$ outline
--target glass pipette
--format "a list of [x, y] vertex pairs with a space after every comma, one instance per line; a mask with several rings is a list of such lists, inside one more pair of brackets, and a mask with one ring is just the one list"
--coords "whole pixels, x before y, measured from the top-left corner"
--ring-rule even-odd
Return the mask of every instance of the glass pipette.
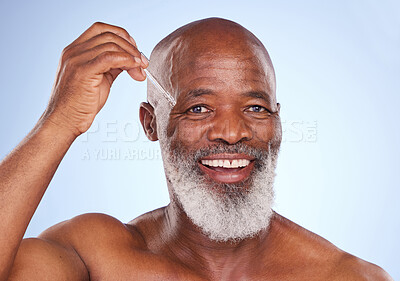
[[[175, 106], [176, 102], [174, 98], [162, 87], [151, 73], [146, 69], [144, 69], [145, 72], [147, 76], [154, 85], [163, 95], [169, 102], [172, 106], [172, 107]], [[141, 54], [150, 62], [150, 61], [142, 52]]]

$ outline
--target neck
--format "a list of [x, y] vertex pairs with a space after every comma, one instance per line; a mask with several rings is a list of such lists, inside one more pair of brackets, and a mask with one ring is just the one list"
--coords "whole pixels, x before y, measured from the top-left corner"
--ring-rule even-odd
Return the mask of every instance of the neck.
[[190, 219], [178, 204], [172, 203], [165, 208], [164, 213], [165, 220], [164, 228], [166, 236], [165, 244], [168, 251], [172, 254], [179, 260], [191, 268], [199, 272], [199, 269], [209, 277], [212, 276], [224, 275], [224, 271], [228, 271], [238, 267], [251, 269], [252, 265], [248, 262], [256, 260], [262, 251], [268, 236], [268, 229], [262, 230], [255, 237], [237, 241], [220, 242], [212, 240], [199, 229]]

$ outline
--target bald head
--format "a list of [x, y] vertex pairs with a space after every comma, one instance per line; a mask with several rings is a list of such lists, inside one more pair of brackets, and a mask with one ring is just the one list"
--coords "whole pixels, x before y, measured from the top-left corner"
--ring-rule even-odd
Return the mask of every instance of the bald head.
[[[176, 30], [159, 42], [152, 52], [150, 60], [151, 62], [149, 68], [159, 81], [161, 85], [177, 99], [187, 85], [185, 85], [187, 73], [192, 72], [194, 69], [208, 71], [217, 65], [220, 68], [236, 66], [238, 68], [250, 66], [250, 71], [257, 72], [261, 72], [268, 89], [266, 89], [272, 97], [275, 103], [275, 76], [273, 67], [267, 51], [259, 39], [255, 37], [252, 33], [237, 23], [227, 20], [219, 18], [209, 18], [190, 23]], [[157, 90], [148, 83], [148, 99], [153, 106], [157, 107], [162, 100]], [[252, 79], [249, 74], [248, 72], [246, 78]], [[208, 76], [213, 75], [209, 71]]]

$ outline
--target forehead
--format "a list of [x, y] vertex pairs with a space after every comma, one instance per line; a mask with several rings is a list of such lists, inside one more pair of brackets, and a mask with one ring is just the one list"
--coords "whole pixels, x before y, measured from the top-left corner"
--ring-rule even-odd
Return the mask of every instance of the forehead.
[[275, 100], [275, 77], [273, 68], [268, 55], [265, 49], [251, 42], [224, 42], [218, 41], [213, 46], [208, 42], [191, 42], [191, 43], [176, 49], [175, 53], [171, 58], [170, 81], [175, 98], [197, 88], [209, 89], [215, 92], [224, 90], [232, 92], [239, 91], [263, 91], [269, 94], [272, 100]]

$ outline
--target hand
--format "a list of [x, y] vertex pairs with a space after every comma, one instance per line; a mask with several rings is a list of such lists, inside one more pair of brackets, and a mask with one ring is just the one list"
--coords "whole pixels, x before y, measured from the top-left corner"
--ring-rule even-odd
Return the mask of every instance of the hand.
[[134, 80], [143, 81], [147, 77], [142, 69], [148, 67], [148, 62], [140, 53], [133, 38], [122, 28], [102, 23], [95, 23], [78, 38], [63, 50], [49, 104], [43, 118], [72, 133], [76, 137], [88, 130], [97, 114], [104, 105], [108, 97], [111, 86], [118, 75], [125, 69]]

